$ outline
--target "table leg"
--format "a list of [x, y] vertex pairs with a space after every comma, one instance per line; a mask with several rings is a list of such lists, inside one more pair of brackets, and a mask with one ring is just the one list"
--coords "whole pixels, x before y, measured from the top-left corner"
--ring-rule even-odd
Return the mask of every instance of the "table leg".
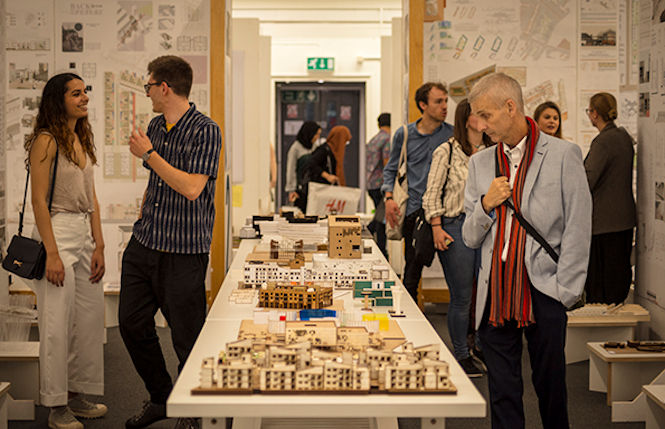
[[370, 418], [370, 429], [398, 429], [398, 422], [397, 418], [392, 418], [388, 417], [388, 418], [377, 417], [375, 418]]
[[261, 418], [253, 418], [249, 417], [243, 418], [234, 417], [232, 429], [261, 429]]
[[607, 384], [608, 366], [606, 362], [593, 353], [588, 354], [590, 358], [589, 369], [589, 391], [607, 392], [608, 388]]
[[657, 429], [665, 427], [665, 409], [663, 409], [661, 405], [656, 403], [652, 399], [647, 397], [647, 412], [645, 417], [646, 423], [646, 429]]

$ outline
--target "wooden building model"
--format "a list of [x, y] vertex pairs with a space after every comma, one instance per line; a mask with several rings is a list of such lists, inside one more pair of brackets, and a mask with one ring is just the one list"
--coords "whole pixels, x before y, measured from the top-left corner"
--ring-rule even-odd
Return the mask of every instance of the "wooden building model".
[[[386, 341], [372, 334], [364, 327], [337, 327], [334, 321], [287, 321], [285, 334], [271, 335], [263, 325], [254, 325], [250, 319], [241, 323], [238, 340], [227, 343], [225, 351], [220, 352], [217, 358], [210, 357], [203, 360], [200, 372], [200, 387], [193, 389], [192, 394], [219, 394], [269, 392], [287, 393], [291, 392], [410, 393], [455, 393], [456, 389], [450, 381], [448, 363], [440, 359], [440, 346], [435, 344], [416, 347], [402, 339], [397, 343]], [[400, 336], [393, 331], [392, 336]]]
[[282, 284], [268, 283], [266, 287], [260, 289], [258, 306], [268, 308], [295, 309], [321, 309], [332, 305], [333, 290], [331, 287], [313, 286], [294, 286]]
[[328, 256], [331, 258], [354, 259], [360, 259], [362, 255], [362, 242], [361, 238], [362, 224], [357, 216], [330, 215], [328, 219]]

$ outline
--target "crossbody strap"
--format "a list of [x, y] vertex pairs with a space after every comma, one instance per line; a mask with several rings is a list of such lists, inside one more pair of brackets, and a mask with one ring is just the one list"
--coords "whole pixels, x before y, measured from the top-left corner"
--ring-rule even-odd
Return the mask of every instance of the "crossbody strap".
[[[513, 211], [514, 216], [518, 221], [525, 229], [545, 250], [550, 256], [555, 263], [558, 263], [559, 256], [549, 243], [545, 240], [542, 236], [520, 213], [516, 211], [514, 206], [509, 200], [505, 200], [503, 204], [504, 204]], [[499, 166], [495, 159], [495, 178], [500, 176]]]
[[442, 188], [441, 200], [442, 208], [444, 205], [445, 190], [452, 166], [451, 163], [452, 159], [453, 145], [450, 141], [448, 143], [450, 147], [449, 149], [448, 168], [444, 182]]
[[[29, 165], [28, 165], [26, 177], [26, 182], [24, 192], [24, 196], [21, 210], [19, 213], [19, 218], [18, 235], [21, 236], [23, 228], [24, 215], [25, 211], [25, 207], [27, 195], [27, 191], [29, 183], [30, 169]], [[58, 162], [58, 158], [59, 152], [58, 147], [56, 141], [56, 152], [54, 161], [54, 165], [51, 184], [51, 189], [49, 195], [49, 201], [48, 205], [49, 213], [51, 210], [52, 202], [54, 191], [56, 174]]]
[[403, 140], [398, 165], [398, 169], [402, 164], [407, 162], [407, 149], [408, 133], [408, 129], [407, 125], [403, 125]]

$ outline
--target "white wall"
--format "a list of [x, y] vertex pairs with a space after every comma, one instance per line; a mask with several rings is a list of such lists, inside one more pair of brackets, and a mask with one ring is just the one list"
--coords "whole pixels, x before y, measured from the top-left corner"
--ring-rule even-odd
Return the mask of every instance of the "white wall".
[[[650, 327], [652, 336], [665, 340], [665, 284], [663, 280], [665, 273], [665, 201], [663, 188], [665, 181], [665, 152], [664, 148], [665, 130], [665, 54], [662, 49], [665, 44], [665, 23], [660, 23], [658, 19], [665, 9], [663, 1], [653, 6], [651, 1], [636, 2], [632, 5], [639, 7], [636, 11], [639, 52], [638, 60], [641, 71], [638, 82], [639, 101], [637, 160], [637, 212], [638, 218], [635, 302], [642, 305], [649, 310], [651, 317]], [[643, 99], [649, 100], [646, 104]]]
[[259, 36], [259, 20], [254, 18], [233, 18], [231, 22], [232, 80], [232, 92], [239, 96], [233, 98], [232, 116], [231, 161], [232, 183], [236, 197], [232, 198], [232, 223], [235, 236], [248, 217], [270, 206], [269, 183], [270, 142], [268, 120], [269, 113], [270, 51], [270, 37]]

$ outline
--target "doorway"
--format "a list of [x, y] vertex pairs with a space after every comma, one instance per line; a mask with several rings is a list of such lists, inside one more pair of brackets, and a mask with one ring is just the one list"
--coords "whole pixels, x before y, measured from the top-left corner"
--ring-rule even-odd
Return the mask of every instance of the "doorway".
[[[365, 83], [361, 82], [340, 83], [336, 82], [300, 82], [294, 83], [276, 82], [276, 133], [277, 185], [276, 211], [283, 205], [288, 205], [288, 198], [284, 191], [286, 179], [286, 167], [287, 153], [304, 121], [315, 121], [321, 125], [321, 142], [325, 141], [329, 131], [335, 126], [340, 125], [348, 127], [352, 135], [351, 141], [346, 147], [344, 158], [344, 172], [347, 186], [365, 189]], [[364, 211], [365, 199], [361, 197], [359, 210]]]

